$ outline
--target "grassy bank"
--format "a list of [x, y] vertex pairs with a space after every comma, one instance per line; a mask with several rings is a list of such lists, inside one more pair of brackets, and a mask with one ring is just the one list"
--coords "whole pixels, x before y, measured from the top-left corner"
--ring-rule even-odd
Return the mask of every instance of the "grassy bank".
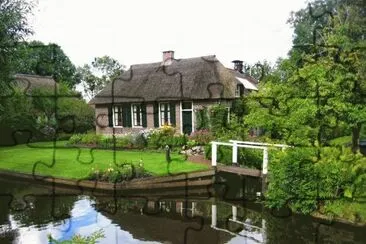
[[[165, 154], [157, 152], [135, 151], [123, 151], [101, 150], [97, 149], [93, 150], [86, 148], [69, 148], [65, 146], [65, 142], [57, 142], [55, 150], [52, 142], [47, 142], [35, 143], [27, 145], [19, 145], [12, 147], [0, 147], [0, 169], [11, 170], [18, 172], [28, 173], [32, 173], [33, 167], [35, 167], [35, 174], [75, 179], [81, 179], [87, 177], [92, 168], [97, 168], [101, 170], [106, 169], [115, 162], [119, 164], [124, 163], [143, 164], [145, 170], [153, 175], [158, 176], [188, 172], [207, 169], [207, 166], [192, 163], [185, 161], [183, 156], [172, 153], [172, 162], [168, 165], [165, 159]], [[116, 159], [114, 162], [114, 155]]]

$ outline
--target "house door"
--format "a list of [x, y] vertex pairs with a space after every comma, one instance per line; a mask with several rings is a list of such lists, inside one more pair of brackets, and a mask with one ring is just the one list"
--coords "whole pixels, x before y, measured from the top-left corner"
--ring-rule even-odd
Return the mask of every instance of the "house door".
[[193, 130], [193, 114], [192, 116], [193, 111], [192, 106], [192, 102], [182, 102], [182, 124], [182, 133], [185, 134], [190, 135]]

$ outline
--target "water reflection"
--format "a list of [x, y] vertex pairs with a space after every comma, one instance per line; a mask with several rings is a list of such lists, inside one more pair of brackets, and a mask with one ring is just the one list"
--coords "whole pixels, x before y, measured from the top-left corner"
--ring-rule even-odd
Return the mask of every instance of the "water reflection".
[[232, 239], [227, 243], [242, 243], [245, 239], [246, 243], [266, 243], [265, 219], [262, 219], [262, 226], [260, 227], [252, 224], [252, 219], [248, 218], [241, 222], [238, 218], [238, 206], [232, 206], [232, 217], [227, 219], [230, 223], [234, 223], [240, 225], [243, 229], [238, 233], [234, 232], [228, 229], [218, 227], [217, 222], [217, 205], [212, 203], [211, 220], [211, 227], [216, 230], [228, 233], [236, 237]]
[[[18, 231], [14, 243], [47, 243], [48, 239], [46, 235], [51, 234], [57, 241], [67, 240], [71, 239], [73, 235], [78, 234], [84, 235], [86, 236], [100, 229], [104, 229], [105, 237], [100, 243], [141, 243], [145, 241], [136, 239], [127, 231], [122, 230], [118, 225], [112, 223], [112, 220], [97, 212], [92, 205], [94, 203], [87, 197], [83, 197], [75, 202], [71, 211], [70, 218], [65, 220], [60, 223], [52, 223], [52, 222], [41, 227], [32, 225], [28, 226], [24, 226], [24, 224], [14, 218], [14, 215], [9, 214], [10, 229]], [[159, 243], [157, 242], [147, 242], [150, 243]]]
[[[49, 188], [5, 181], [1, 183], [7, 194], [0, 194], [0, 243], [48, 243], [47, 235], [51, 234], [57, 240], [67, 240], [76, 234], [89, 235], [95, 231], [102, 229], [106, 235], [99, 243], [246, 243], [364, 243], [366, 236], [362, 228], [357, 228], [349, 226], [323, 223], [310, 218], [295, 216], [288, 216], [280, 218], [280, 213], [276, 216], [262, 209], [261, 205], [246, 203], [230, 203], [216, 199], [207, 199], [195, 200], [159, 198], [127, 198], [119, 195], [117, 199], [110, 197], [93, 197], [85, 195], [78, 195], [66, 194], [53, 198], [47, 195]], [[109, 211], [117, 208], [117, 212]], [[9, 198], [9, 194], [15, 198]]]

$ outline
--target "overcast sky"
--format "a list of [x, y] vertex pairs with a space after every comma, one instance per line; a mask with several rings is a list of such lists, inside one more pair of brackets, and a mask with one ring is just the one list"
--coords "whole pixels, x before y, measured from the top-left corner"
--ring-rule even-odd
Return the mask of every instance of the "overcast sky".
[[163, 50], [175, 50], [175, 58], [187, 58], [215, 54], [225, 66], [230, 67], [232, 59], [240, 59], [250, 63], [265, 59], [273, 63], [278, 57], [285, 57], [291, 46], [292, 30], [286, 22], [290, 15], [290, 11], [295, 11], [306, 6], [305, 0], [281, 0], [277, 1], [269, 0], [223, 0], [219, 1], [211, 0], [172, 0], [166, 1], [158, 0], [38, 0], [38, 5], [34, 12], [31, 23], [35, 34], [29, 39], [56, 43], [61, 46], [64, 51], [75, 65], [80, 65], [91, 62], [94, 57], [108, 55], [116, 59], [123, 64], [129, 66], [133, 64], [155, 62], [161, 61]]

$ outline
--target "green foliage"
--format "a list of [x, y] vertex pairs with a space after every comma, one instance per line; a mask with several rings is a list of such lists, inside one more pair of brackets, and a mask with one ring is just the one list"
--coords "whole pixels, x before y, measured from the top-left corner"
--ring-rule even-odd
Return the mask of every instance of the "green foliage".
[[159, 149], [164, 149], [166, 145], [171, 146], [169, 147], [173, 149], [176, 148], [180, 148], [185, 145], [187, 144], [187, 136], [185, 135], [175, 135], [175, 131], [174, 127], [168, 126], [164, 126], [161, 128], [157, 129], [150, 131], [150, 132], [147, 136], [147, 144], [148, 148]]
[[344, 137], [340, 137], [330, 140], [329, 143], [330, 146], [350, 146], [351, 144], [351, 140], [352, 140], [351, 136], [342, 136]]
[[[238, 161], [239, 165], [243, 166], [243, 167], [260, 169], [262, 168], [263, 156], [262, 150], [243, 148], [238, 148]], [[231, 165], [232, 163], [232, 148], [227, 146], [218, 146], [217, 155], [217, 162], [222, 163], [220, 164]], [[207, 144], [204, 148], [205, 156], [206, 159], [211, 159], [211, 154], [212, 148], [211, 144]]]
[[197, 130], [195, 131], [188, 137], [189, 141], [194, 141], [196, 145], [205, 145], [209, 143], [214, 140], [214, 137], [210, 130], [205, 129], [203, 130]]
[[119, 76], [124, 70], [125, 66], [120, 64], [118, 61], [108, 56], [104, 56], [102, 57], [96, 57], [90, 66], [88, 63], [81, 67], [78, 67], [76, 77], [83, 83], [84, 92], [90, 99], [96, 95], [100, 91], [110, 82]]
[[[14, 48], [17, 43], [20, 42], [29, 35], [33, 33], [27, 21], [27, 17], [31, 12], [34, 6], [34, 2], [25, 0], [2, 0], [0, 3], [0, 31], [1, 35], [0, 42], [0, 47], [0, 94], [3, 95], [8, 95], [12, 92], [8, 85], [11, 80], [11, 76], [15, 73], [14, 69], [16, 66], [16, 48]], [[1, 101], [0, 106], [0, 113], [4, 109], [3, 104], [4, 101]]]
[[98, 135], [90, 133], [88, 134], [84, 134], [81, 138], [80, 142], [81, 144], [90, 145], [97, 145], [102, 137], [101, 135]]
[[123, 163], [115, 165], [110, 164], [109, 167], [103, 170], [96, 169], [92, 168], [89, 174], [86, 178], [86, 179], [91, 180], [104, 181], [112, 183], [122, 182], [123, 181], [128, 181], [137, 178], [148, 177], [152, 175], [147, 172], [146, 172], [141, 161], [138, 163]]
[[79, 134], [75, 134], [73, 135], [69, 138], [68, 143], [71, 145], [76, 145], [81, 143], [81, 138], [82, 140], [83, 135]]
[[186, 144], [188, 148], [191, 148], [199, 145], [199, 143], [197, 141], [189, 139], [187, 142], [187, 144]]
[[308, 148], [287, 149], [283, 152], [281, 152], [270, 162], [269, 173], [270, 171], [269, 186], [266, 204], [270, 207], [278, 207], [288, 206], [296, 211], [304, 213], [310, 213], [323, 207], [325, 203], [334, 202], [344, 198], [353, 199], [361, 198], [365, 195], [366, 183], [366, 175], [365, 158], [360, 155], [354, 155], [349, 149], [330, 147], [320, 149]]
[[[273, 139], [284, 140], [288, 143], [301, 146], [320, 145], [328, 145], [331, 139], [352, 134], [352, 149], [356, 152], [361, 127], [366, 116], [365, 97], [366, 85], [365, 81], [366, 73], [365, 64], [366, 56], [363, 48], [366, 43], [361, 33], [365, 33], [366, 18], [362, 14], [366, 7], [356, 5], [356, 0], [352, 3], [344, 1], [337, 2], [333, 1], [315, 1], [312, 11], [321, 13], [324, 5], [328, 6], [332, 11], [337, 12], [337, 18], [332, 18], [328, 15], [323, 15], [319, 18], [314, 18], [309, 14], [308, 9], [301, 10], [295, 13], [290, 21], [295, 26], [295, 37], [294, 44], [307, 44], [312, 42], [314, 28], [317, 27], [316, 35], [319, 46], [315, 48], [293, 48], [288, 59], [280, 60], [276, 69], [266, 78], [266, 82], [260, 86], [259, 93], [251, 94], [250, 105], [250, 113], [245, 119], [246, 124], [253, 128], [264, 128], [266, 136]], [[332, 46], [339, 47], [340, 49], [330, 47]]]
[[210, 127], [210, 122], [208, 108], [206, 107], [201, 107], [203, 108], [199, 109], [195, 112], [196, 120], [196, 126], [197, 130], [202, 130], [211, 128]]
[[[251, 168], [262, 169], [263, 157], [263, 150], [244, 148], [238, 148], [238, 162], [242, 165], [246, 167]], [[271, 151], [271, 153], [269, 156], [269, 160], [271, 160], [272, 156], [274, 152]]]
[[93, 133], [83, 134], [76, 134], [71, 137], [68, 142], [69, 145], [77, 145], [94, 146], [102, 148], [108, 148], [110, 149], [114, 147], [124, 149], [143, 149], [147, 147], [157, 149], [163, 149], [167, 144], [171, 147], [181, 147], [187, 143], [187, 137], [184, 135], [168, 136], [165, 131], [157, 130], [149, 133], [148, 137], [143, 133], [128, 134], [115, 136], [101, 135], [97, 135]]
[[213, 132], [215, 135], [221, 132], [227, 127], [228, 123], [228, 111], [226, 107], [222, 105], [214, 105], [210, 107], [210, 112], [209, 110], [210, 116], [210, 120], [211, 128]]
[[15, 89], [15, 93], [10, 97], [4, 100], [2, 104], [5, 109], [3, 109], [0, 118], [0, 125], [4, 126], [6, 125], [13, 129], [28, 129], [33, 130], [35, 125], [35, 116], [29, 111], [33, 111], [33, 107], [30, 99], [23, 94], [19, 89]]
[[52, 76], [58, 83], [62, 83], [67, 84], [68, 88], [73, 88], [80, 81], [75, 77], [76, 72], [76, 68], [72, 63], [69, 58], [63, 51], [61, 47], [56, 44], [51, 43], [47, 45], [39, 41], [32, 41], [28, 43], [26, 42], [19, 44], [15, 55], [16, 59], [15, 72], [25, 74], [32, 74], [44, 76]]
[[82, 236], [78, 234], [73, 236], [70, 240], [58, 241], [55, 239], [50, 235], [48, 235], [48, 243], [51, 244], [96, 244], [99, 239], [104, 238], [105, 238], [104, 232], [101, 228], [100, 230], [93, 232], [91, 235], [87, 236]]
[[317, 209], [317, 201], [316, 203], [318, 184], [320, 184], [318, 175], [316, 173], [314, 167], [313, 157], [315, 157], [315, 153], [313, 150], [306, 148], [299, 148], [301, 149], [288, 150], [278, 155], [275, 160], [270, 162], [270, 171], [269, 186], [267, 194], [267, 201], [266, 202], [267, 206], [279, 208], [285, 206], [289, 206], [298, 211], [305, 213], [309, 213]]
[[355, 223], [365, 223], [366, 221], [366, 206], [364, 203], [360, 202], [351, 202], [348, 200], [343, 199], [345, 200], [333, 201], [327, 201], [325, 206], [323, 210], [322, 208], [322, 213], [326, 214], [327, 216], [340, 218], [347, 219]]
[[64, 95], [76, 95], [65, 86], [61, 84], [57, 86], [56, 94], [54, 88], [40, 87], [32, 89], [32, 96], [25, 96], [23, 92], [17, 87], [14, 88], [14, 94], [10, 97], [5, 99], [0, 108], [1, 112], [0, 121], [1, 128], [9, 128], [13, 131], [20, 130], [26, 130], [32, 133], [31, 137], [32, 141], [51, 140], [57, 138], [61, 134], [82, 133], [95, 128], [94, 123], [94, 111], [91, 107], [87, 105], [85, 101], [75, 97], [61, 97]]

